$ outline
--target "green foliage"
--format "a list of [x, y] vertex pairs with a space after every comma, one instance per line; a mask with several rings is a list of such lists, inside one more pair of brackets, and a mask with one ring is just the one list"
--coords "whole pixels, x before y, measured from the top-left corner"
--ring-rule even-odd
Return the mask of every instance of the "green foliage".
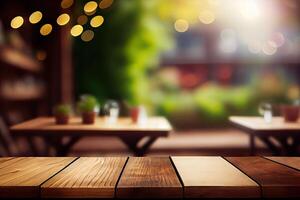
[[[94, 29], [95, 35], [93, 40], [88, 43], [83, 42], [79, 37], [75, 39], [74, 55], [76, 67], [76, 89], [77, 95], [84, 93], [94, 94], [103, 103], [106, 99], [125, 100], [132, 104], [147, 103], [149, 95], [148, 75], [149, 71], [158, 65], [158, 59], [161, 51], [171, 45], [170, 37], [167, 37], [166, 27], [162, 23], [157, 17], [155, 11], [158, 1], [148, 1], [116, 0], [110, 9], [98, 11], [105, 19], [104, 23], [101, 27]], [[78, 9], [82, 10], [83, 2], [79, 2]]]
[[94, 96], [89, 95], [85, 95], [81, 97], [80, 102], [79, 100], [77, 107], [78, 105], [78, 109], [81, 113], [86, 112], [98, 112], [99, 110], [99, 104], [97, 100]]
[[67, 104], [62, 104], [55, 106], [54, 111], [54, 115], [70, 115], [72, 111], [71, 106]]

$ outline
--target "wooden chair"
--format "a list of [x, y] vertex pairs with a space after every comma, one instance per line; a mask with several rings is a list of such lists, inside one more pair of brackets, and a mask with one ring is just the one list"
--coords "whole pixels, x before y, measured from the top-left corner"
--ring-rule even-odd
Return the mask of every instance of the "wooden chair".
[[0, 156], [15, 156], [19, 153], [18, 152], [17, 148], [12, 138], [9, 133], [9, 131], [2, 117], [0, 115]]

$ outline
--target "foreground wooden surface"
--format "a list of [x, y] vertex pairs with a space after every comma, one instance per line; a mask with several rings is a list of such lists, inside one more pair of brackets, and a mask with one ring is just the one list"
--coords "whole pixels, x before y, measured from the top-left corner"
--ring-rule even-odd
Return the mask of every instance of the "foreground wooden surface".
[[54, 157], [50, 158], [36, 157], [0, 158], [0, 197], [27, 197], [58, 198], [154, 198], [232, 198], [249, 197], [253, 198], [270, 197], [300, 197], [300, 157], [294, 157], [192, 157], [187, 157], [82, 157], [78, 158], [68, 157]]

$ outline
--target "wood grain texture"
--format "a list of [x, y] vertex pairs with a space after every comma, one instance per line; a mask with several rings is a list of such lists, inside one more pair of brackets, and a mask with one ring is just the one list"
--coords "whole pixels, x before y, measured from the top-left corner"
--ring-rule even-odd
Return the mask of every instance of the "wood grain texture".
[[183, 193], [182, 187], [180, 182], [169, 158], [151, 157], [130, 157], [117, 186], [116, 195], [117, 198], [181, 198]]
[[271, 123], [266, 123], [262, 117], [251, 117], [237, 116], [233, 116], [229, 118], [230, 122], [243, 127], [246, 128], [257, 131], [288, 131], [286, 132], [292, 131], [296, 131], [300, 134], [299, 129], [300, 131], [300, 122], [295, 123], [291, 123], [285, 122], [283, 118], [281, 117], [273, 117]]
[[39, 186], [45, 181], [71, 163], [75, 158], [71, 157], [64, 157], [66, 158], [59, 157], [55, 158], [29, 157], [20, 157], [16, 158], [0, 158], [0, 197], [39, 197]]
[[279, 198], [288, 197], [300, 197], [300, 172], [291, 168], [282, 165], [266, 159], [261, 157], [226, 157], [226, 159], [257, 182], [262, 188], [262, 193], [263, 197], [275, 197]]
[[296, 169], [300, 170], [300, 157], [266, 157], [266, 158], [282, 164]]
[[41, 188], [41, 196], [49, 198], [66, 198], [64, 197], [73, 198], [114, 198], [115, 188], [118, 179], [126, 162], [127, 157], [103, 157], [95, 158], [91, 157], [87, 158], [81, 157], [70, 165], [68, 168], [66, 168], [58, 174], [43, 184]]
[[184, 185], [184, 198], [240, 198], [244, 197], [251, 198], [260, 197], [260, 190], [259, 186], [252, 180], [247, 176], [221, 157], [171, 157]]
[[25, 136], [32, 135], [58, 134], [67, 134], [71, 135], [80, 134], [84, 136], [91, 135], [99, 135], [103, 136], [107, 135], [110, 136], [112, 135], [121, 136], [125, 134], [136, 133], [147, 135], [167, 136], [168, 132], [169, 132], [173, 129], [167, 119], [163, 117], [150, 117], [145, 124], [141, 125], [136, 124], [132, 122], [130, 118], [119, 118], [116, 124], [110, 124], [106, 123], [105, 119], [100, 117], [96, 119], [95, 124], [85, 125], [81, 123], [81, 118], [76, 117], [72, 117], [69, 124], [65, 125], [56, 125], [53, 117], [40, 117], [14, 126], [10, 129], [13, 134]]

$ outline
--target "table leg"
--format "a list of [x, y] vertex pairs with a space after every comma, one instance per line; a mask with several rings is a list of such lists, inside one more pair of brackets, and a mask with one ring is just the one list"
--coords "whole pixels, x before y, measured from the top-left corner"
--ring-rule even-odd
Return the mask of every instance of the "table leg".
[[120, 138], [127, 147], [133, 152], [135, 156], [141, 156], [145, 155], [145, 154], [149, 149], [152, 144], [156, 141], [158, 137], [149, 137], [139, 148], [138, 143], [145, 137], [141, 136], [138, 136], [134, 137], [120, 137]]
[[298, 153], [298, 149], [299, 143], [298, 138], [294, 137], [292, 139], [292, 144], [289, 144], [288, 141], [288, 137], [284, 137], [284, 138], [279, 137], [277, 138], [276, 138], [283, 148], [284, 150], [285, 155], [288, 156], [296, 156]]
[[63, 137], [45, 138], [45, 140], [48, 144], [50, 146], [55, 149], [55, 156], [67, 156], [70, 151], [70, 149], [82, 138], [78, 136], [79, 137], [70, 137], [68, 142], [66, 143], [63, 142]]
[[251, 156], [255, 155], [256, 152], [255, 149], [256, 151], [255, 146], [255, 136], [252, 134], [250, 134], [249, 137], [250, 153]]
[[258, 137], [262, 140], [260, 141], [263, 141], [272, 152], [272, 154], [276, 156], [276, 155], [280, 155], [280, 150], [275, 146], [277, 145], [274, 145], [272, 141], [271, 141], [269, 137], [264, 137], [260, 136]]

